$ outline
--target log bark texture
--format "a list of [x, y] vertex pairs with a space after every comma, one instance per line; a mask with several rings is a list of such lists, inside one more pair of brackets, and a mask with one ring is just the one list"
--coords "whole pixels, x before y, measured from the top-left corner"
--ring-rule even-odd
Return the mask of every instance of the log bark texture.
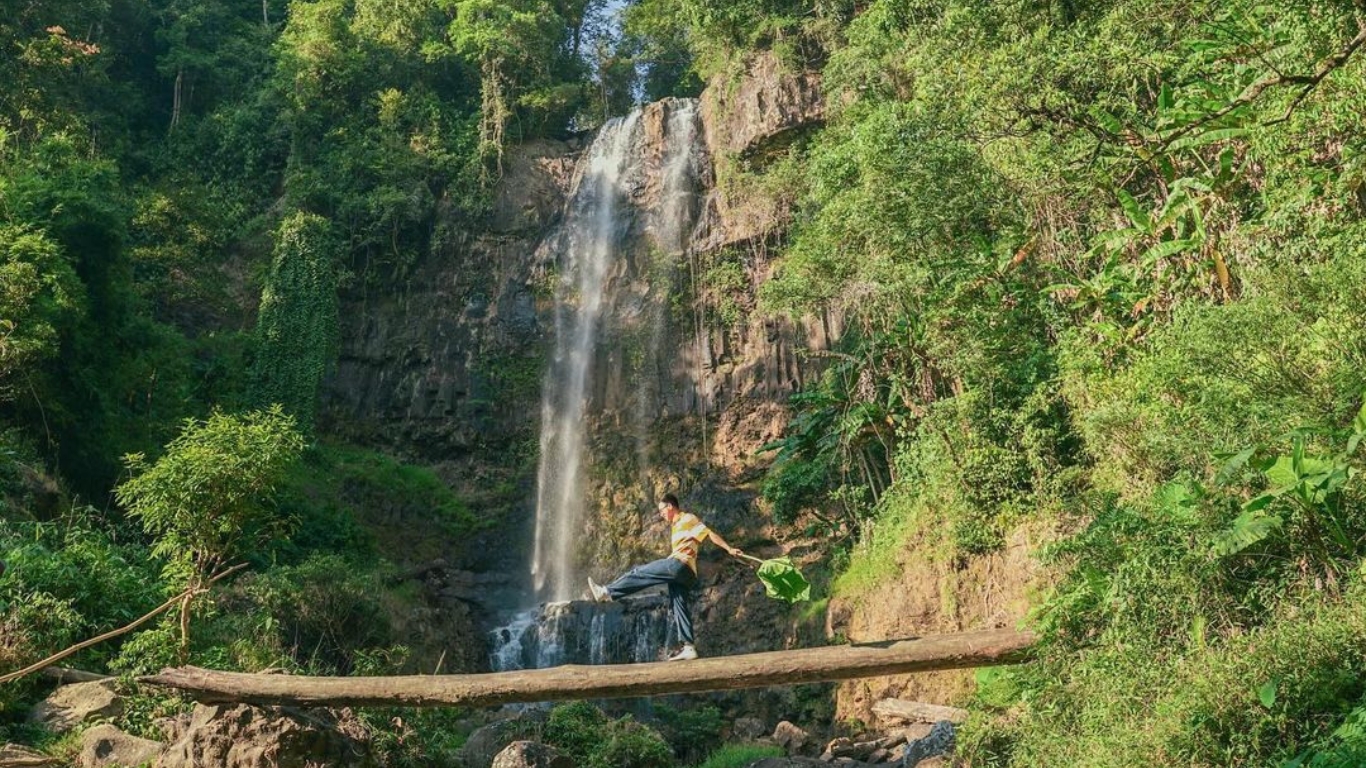
[[1036, 638], [1031, 633], [1008, 630], [985, 631], [890, 641], [699, 659], [693, 661], [591, 666], [569, 665], [546, 669], [481, 674], [379, 677], [319, 677], [222, 672], [192, 667], [169, 668], [156, 675], [140, 678], [140, 682], [184, 690], [202, 702], [242, 702], [261, 705], [336, 706], [481, 706], [580, 699], [617, 698], [774, 686], [1015, 663], [1023, 661]]

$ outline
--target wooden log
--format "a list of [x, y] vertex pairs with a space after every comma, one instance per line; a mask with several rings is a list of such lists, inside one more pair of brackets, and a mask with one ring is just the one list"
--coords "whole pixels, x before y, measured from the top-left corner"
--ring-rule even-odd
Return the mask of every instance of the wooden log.
[[55, 679], [60, 684], [65, 684], [98, 681], [108, 679], [112, 676], [87, 671], [56, 666], [50, 666], [41, 670], [41, 674], [47, 677]]
[[591, 666], [569, 665], [545, 669], [482, 674], [380, 677], [320, 677], [234, 673], [190, 667], [169, 668], [156, 675], [140, 678], [140, 682], [181, 689], [202, 702], [241, 702], [264, 705], [331, 706], [493, 706], [511, 703], [647, 696], [785, 685], [1015, 663], [1023, 660], [1036, 638], [1032, 633], [1007, 630], [983, 631], [901, 640], [699, 659], [691, 661]]
[[892, 723], [934, 723], [945, 719], [959, 725], [967, 720], [969, 713], [964, 709], [898, 699], [884, 699], [874, 704], [872, 710], [879, 720]]
[[25, 747], [9, 744], [2, 744], [0, 748], [0, 768], [44, 768], [48, 766], [55, 766], [61, 762], [58, 758], [45, 755]]

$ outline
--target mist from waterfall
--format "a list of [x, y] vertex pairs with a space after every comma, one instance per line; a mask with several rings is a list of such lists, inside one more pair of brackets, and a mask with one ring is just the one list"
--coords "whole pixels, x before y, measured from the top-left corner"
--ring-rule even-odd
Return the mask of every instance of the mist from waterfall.
[[[697, 213], [696, 184], [703, 158], [698, 139], [696, 101], [675, 99], [664, 104], [663, 152], [653, 151], [643, 108], [605, 124], [578, 165], [574, 187], [558, 232], [550, 240], [559, 274], [555, 300], [555, 347], [544, 378], [532, 572], [537, 599], [563, 602], [584, 591], [575, 566], [575, 545], [582, 535], [587, 499], [587, 428], [595, 385], [593, 373], [600, 352], [622, 354], [622, 350], [599, 350], [618, 301], [617, 292], [633, 278], [625, 251], [635, 222], [643, 222], [657, 249], [672, 256], [685, 250]], [[633, 296], [631, 311], [648, 314], [646, 359], [658, 360], [666, 300], [660, 295]], [[651, 381], [629, 383], [634, 403], [617, 403], [636, 423], [636, 434], [644, 436], [652, 404]], [[644, 473], [646, 453], [642, 436], [638, 448]]]

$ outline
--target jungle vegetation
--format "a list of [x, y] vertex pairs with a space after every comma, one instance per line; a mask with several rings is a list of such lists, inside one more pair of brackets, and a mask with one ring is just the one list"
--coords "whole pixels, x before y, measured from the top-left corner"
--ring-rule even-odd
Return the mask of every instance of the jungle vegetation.
[[[340, 674], [402, 667], [404, 653], [387, 626], [395, 602], [364, 587], [388, 566], [350, 504], [359, 485], [439, 511], [454, 531], [481, 524], [430, 472], [317, 433], [318, 387], [335, 356], [339, 291], [398, 279], [453, 238], [480, 230], [507, 146], [590, 129], [642, 99], [697, 94], [704, 82], [727, 82], [756, 55], [822, 74], [828, 119], [781, 149], [734, 164], [733, 190], [778, 189], [794, 215], [763, 247], [776, 266], [756, 313], [842, 312], [851, 329], [818, 384], [798, 394], [763, 486], [764, 508], [778, 524], [827, 536], [837, 557], [834, 592], [853, 599], [892, 577], [908, 540], [953, 562], [998, 551], [1023, 530], [1039, 534], [1048, 583], [1028, 621], [1045, 637], [1035, 663], [982, 676], [958, 759], [968, 765], [1350, 766], [1366, 761], [1366, 498], [1361, 486], [1366, 414], [1366, 8], [1357, 0], [1007, 0], [632, 0], [618, 29], [597, 0], [38, 0], [5, 4], [0, 20], [0, 555], [13, 566], [0, 583], [0, 671], [129, 621], [235, 556], [257, 571], [232, 612], [203, 601], [187, 638], [173, 621], [86, 654], [82, 663], [131, 674], [189, 655], [201, 664], [250, 669], [276, 665]], [[387, 745], [394, 762], [440, 760], [458, 741], [440, 712], [406, 721], [414, 736]], [[242, 440], [269, 447], [225, 484], [231, 498], [198, 520], [180, 510]], [[16, 719], [38, 683], [0, 688], [0, 739], [39, 740]], [[623, 751], [662, 764], [672, 759], [656, 735], [614, 723]], [[135, 733], [167, 704], [149, 699], [124, 719]], [[566, 745], [590, 711], [562, 710]]]

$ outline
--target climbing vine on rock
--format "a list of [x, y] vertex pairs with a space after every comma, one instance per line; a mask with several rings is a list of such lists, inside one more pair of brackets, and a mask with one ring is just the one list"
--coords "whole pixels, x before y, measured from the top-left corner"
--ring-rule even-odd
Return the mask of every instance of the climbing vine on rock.
[[338, 331], [337, 277], [332, 263], [339, 247], [329, 222], [320, 216], [297, 211], [285, 219], [277, 230], [273, 265], [262, 295], [257, 328], [258, 349], [252, 373], [253, 399], [260, 404], [279, 404], [298, 419], [302, 429], [310, 429], [316, 408], [318, 387], [334, 357]]

